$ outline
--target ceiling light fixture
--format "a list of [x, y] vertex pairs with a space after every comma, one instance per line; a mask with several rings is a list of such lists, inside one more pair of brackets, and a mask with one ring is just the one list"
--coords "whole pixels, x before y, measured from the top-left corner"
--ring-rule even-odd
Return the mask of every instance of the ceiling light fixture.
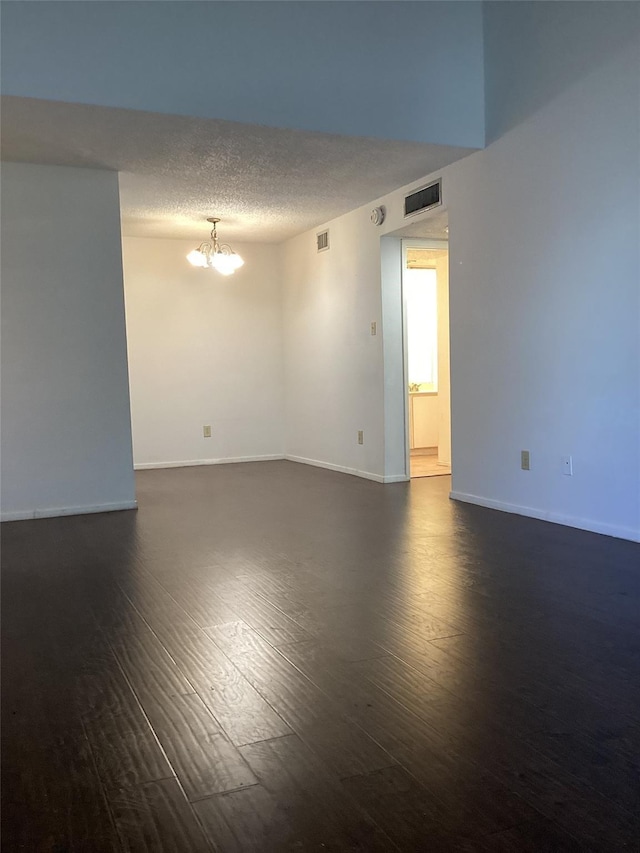
[[205, 268], [212, 268], [224, 275], [230, 275], [245, 263], [238, 254], [234, 252], [228, 244], [220, 244], [217, 235], [216, 226], [220, 219], [215, 217], [208, 217], [207, 221], [213, 224], [209, 241], [202, 242], [199, 247], [188, 254], [187, 259], [193, 266]]

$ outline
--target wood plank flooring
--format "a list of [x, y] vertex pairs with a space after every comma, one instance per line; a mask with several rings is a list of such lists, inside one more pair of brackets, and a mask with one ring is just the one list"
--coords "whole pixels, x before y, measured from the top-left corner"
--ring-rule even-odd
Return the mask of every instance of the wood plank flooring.
[[115, 851], [269, 853], [292, 851], [640, 851], [640, 546], [631, 543], [448, 501], [449, 478], [430, 478], [386, 486], [285, 461], [138, 473], [139, 511], [10, 523], [2, 525], [2, 851]]

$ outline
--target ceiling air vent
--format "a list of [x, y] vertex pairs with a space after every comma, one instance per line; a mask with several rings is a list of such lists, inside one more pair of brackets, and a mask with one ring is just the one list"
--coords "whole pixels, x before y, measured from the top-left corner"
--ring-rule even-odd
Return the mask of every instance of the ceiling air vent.
[[317, 252], [325, 251], [329, 249], [329, 231], [327, 230], [317, 234]]
[[411, 216], [441, 205], [441, 181], [440, 179], [424, 187], [405, 197], [405, 217]]

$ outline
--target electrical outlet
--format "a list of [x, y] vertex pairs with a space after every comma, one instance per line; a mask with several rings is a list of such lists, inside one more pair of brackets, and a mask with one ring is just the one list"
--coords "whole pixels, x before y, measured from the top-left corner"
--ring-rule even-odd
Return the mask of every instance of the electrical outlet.
[[372, 322], [371, 325], [371, 336], [376, 336], [377, 334], [377, 324], [376, 322]]
[[358, 442], [359, 446], [364, 444], [364, 434], [362, 430], [359, 430], [357, 434]]
[[212, 433], [211, 432], [211, 425], [204, 425], [203, 428], [203, 437], [206, 438], [211, 438]]
[[562, 469], [562, 473], [567, 476], [573, 476], [572, 456], [561, 456]]
[[527, 450], [521, 450], [521, 469], [528, 471], [530, 470], [530, 452]]

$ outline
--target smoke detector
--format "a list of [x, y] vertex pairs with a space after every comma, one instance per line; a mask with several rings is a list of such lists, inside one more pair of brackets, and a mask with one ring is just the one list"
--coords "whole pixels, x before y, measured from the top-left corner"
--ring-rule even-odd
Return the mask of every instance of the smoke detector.
[[380, 226], [384, 222], [385, 216], [385, 208], [382, 206], [374, 208], [371, 212], [370, 217], [372, 223], [376, 226]]

